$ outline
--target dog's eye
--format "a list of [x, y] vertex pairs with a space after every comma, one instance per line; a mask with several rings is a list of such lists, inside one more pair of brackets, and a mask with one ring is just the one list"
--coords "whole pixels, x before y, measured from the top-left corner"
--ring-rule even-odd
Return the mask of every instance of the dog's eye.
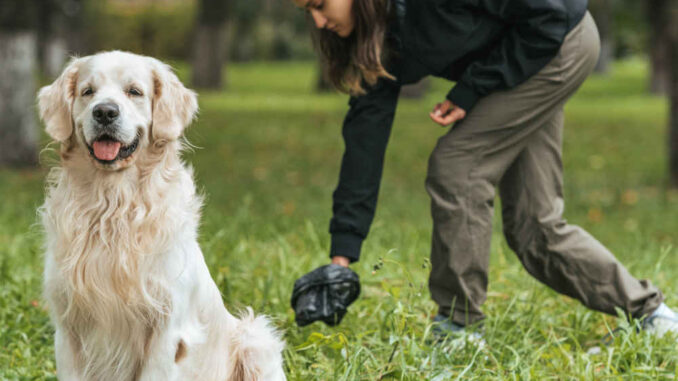
[[88, 87], [83, 90], [81, 94], [83, 96], [88, 96], [93, 94], [94, 92], [91, 87]]
[[141, 91], [135, 88], [131, 88], [128, 90], [128, 94], [132, 96], [141, 96], [144, 94]]

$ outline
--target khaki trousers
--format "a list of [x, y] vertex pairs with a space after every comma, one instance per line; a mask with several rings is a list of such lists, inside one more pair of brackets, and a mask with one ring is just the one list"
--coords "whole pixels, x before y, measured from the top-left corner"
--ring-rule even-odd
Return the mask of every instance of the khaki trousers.
[[636, 280], [603, 245], [579, 227], [568, 224], [563, 218], [562, 168], [561, 153], [563, 123], [563, 106], [594, 68], [599, 54], [599, 37], [593, 18], [587, 13], [581, 22], [567, 35], [558, 55], [537, 74], [514, 89], [494, 93], [480, 100], [467, 116], [440, 139], [430, 158], [426, 186], [431, 198], [433, 229], [431, 260], [432, 266], [429, 282], [430, 291], [442, 314], [450, 315], [455, 323], [466, 325], [483, 319], [481, 307], [486, 298], [495, 188], [500, 192], [504, 233], [509, 245], [532, 276], [558, 292], [577, 299], [590, 308], [610, 314], [616, 314], [615, 307], [636, 318], [650, 313], [659, 306], [663, 299], [662, 293], [649, 282]]

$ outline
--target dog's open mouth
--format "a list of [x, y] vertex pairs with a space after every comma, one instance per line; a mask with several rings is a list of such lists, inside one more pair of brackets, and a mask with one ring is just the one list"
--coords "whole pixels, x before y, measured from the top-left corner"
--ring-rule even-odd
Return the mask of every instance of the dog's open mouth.
[[139, 137], [138, 135], [131, 144], [125, 146], [119, 141], [109, 135], [102, 135], [95, 140], [89, 148], [90, 152], [95, 159], [100, 162], [106, 164], [110, 164], [118, 160], [124, 159], [130, 156], [137, 149], [139, 142]]

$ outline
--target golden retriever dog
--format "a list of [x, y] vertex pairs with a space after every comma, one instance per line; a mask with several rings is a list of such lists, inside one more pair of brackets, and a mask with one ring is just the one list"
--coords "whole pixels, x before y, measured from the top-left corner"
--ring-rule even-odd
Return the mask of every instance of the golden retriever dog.
[[168, 66], [153, 58], [113, 51], [72, 60], [59, 78], [38, 92], [39, 110], [48, 134], [60, 144], [60, 165], [51, 171], [44, 205], [40, 209], [46, 237], [44, 292], [56, 330], [55, 345], [58, 378], [62, 380], [158, 380], [284, 380], [282, 357], [283, 341], [265, 317], [253, 317], [251, 310], [239, 320], [226, 310], [219, 291], [210, 275], [197, 241], [201, 198], [196, 192], [191, 170], [180, 159], [182, 133], [197, 113], [197, 94], [185, 88]]

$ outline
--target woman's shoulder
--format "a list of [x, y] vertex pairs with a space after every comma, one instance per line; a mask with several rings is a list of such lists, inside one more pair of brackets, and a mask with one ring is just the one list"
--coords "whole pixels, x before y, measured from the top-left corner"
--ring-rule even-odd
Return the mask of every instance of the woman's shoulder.
[[436, 15], [462, 12], [477, 8], [478, 0], [393, 0], [397, 7], [399, 4], [402, 8], [402, 13], [408, 15], [410, 20], [413, 15], [415, 19], [421, 17], [428, 17]]
[[402, 2], [408, 7], [416, 7], [420, 8], [433, 7], [441, 7], [448, 8], [457, 6], [472, 5], [477, 4], [479, 0], [392, 0], [397, 3]]

